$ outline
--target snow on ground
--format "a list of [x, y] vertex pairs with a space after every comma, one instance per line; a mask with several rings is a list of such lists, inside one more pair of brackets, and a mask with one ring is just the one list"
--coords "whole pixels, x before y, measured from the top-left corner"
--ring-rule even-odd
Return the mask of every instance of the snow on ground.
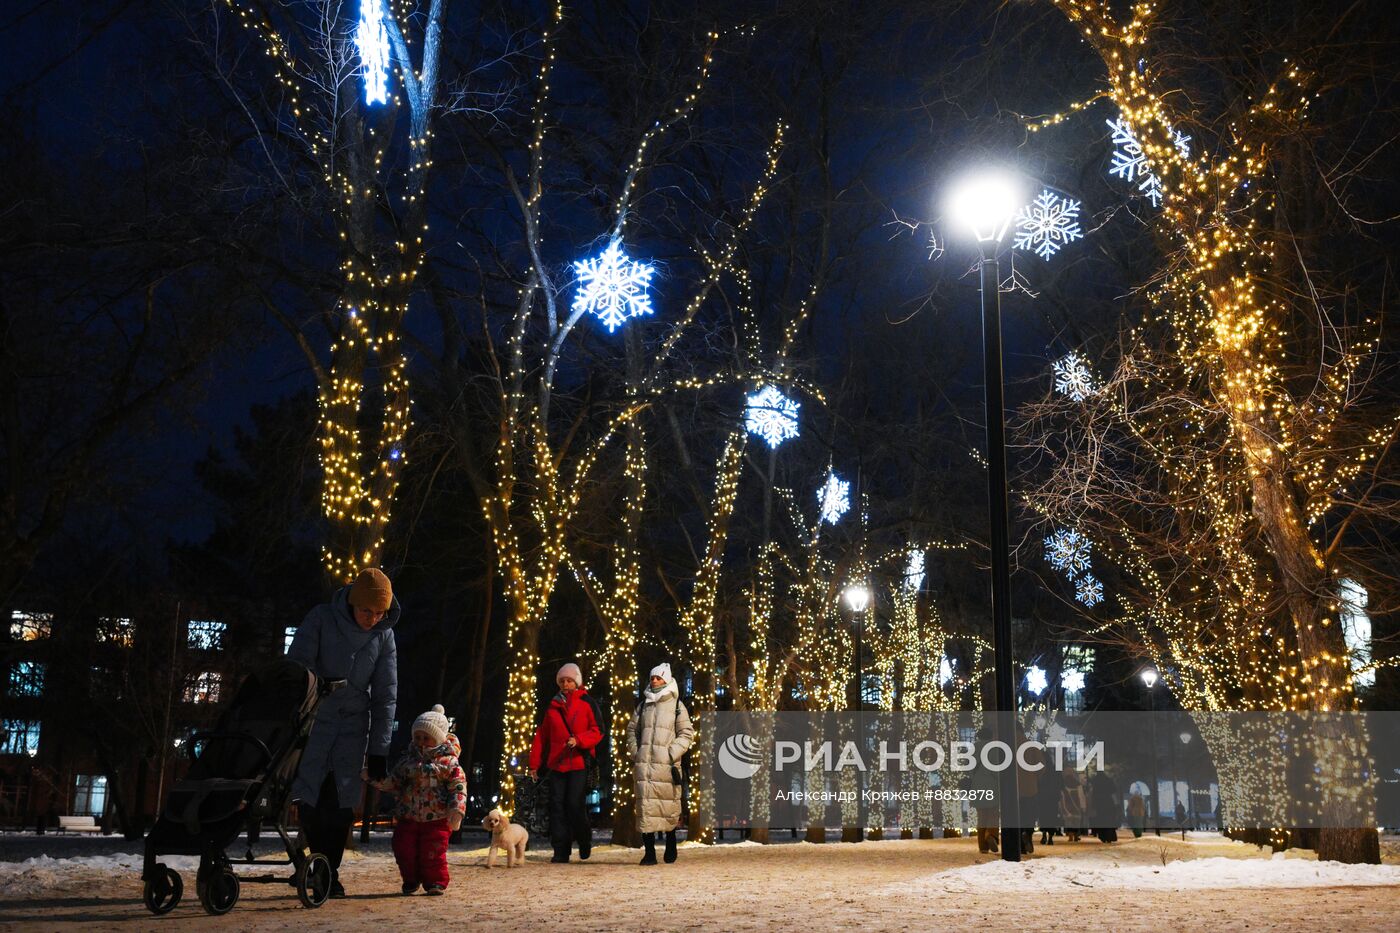
[[717, 930], [753, 933], [772, 930], [857, 928], [863, 930], [1035, 928], [1191, 929], [1394, 930], [1395, 905], [1400, 902], [1400, 858], [1388, 854], [1385, 866], [1338, 866], [1292, 852], [1283, 858], [1207, 833], [1134, 839], [1110, 846], [1091, 840], [1038, 847], [1023, 863], [1011, 864], [978, 853], [971, 839], [816, 844], [683, 846], [678, 865], [637, 866], [640, 850], [601, 845], [587, 863], [550, 865], [548, 851], [531, 850], [523, 867], [486, 870], [479, 840], [449, 853], [453, 882], [445, 898], [401, 897], [393, 858], [376, 842], [367, 852], [349, 852], [342, 874], [350, 896], [313, 911], [303, 909], [285, 884], [243, 884], [240, 904], [226, 917], [212, 919], [200, 908], [194, 892], [192, 859], [164, 859], [185, 876], [185, 900], [167, 917], [157, 920], [141, 907], [140, 857], [129, 852], [55, 859], [46, 855], [0, 863], [0, 927], [57, 928], [235, 930], [441, 930], [444, 925], [491, 933], [638, 930]]

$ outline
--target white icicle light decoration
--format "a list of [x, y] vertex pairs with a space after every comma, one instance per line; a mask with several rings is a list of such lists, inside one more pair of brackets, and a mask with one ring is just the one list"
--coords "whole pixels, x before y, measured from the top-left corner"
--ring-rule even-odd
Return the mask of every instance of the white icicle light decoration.
[[1054, 390], [1076, 401], [1082, 401], [1097, 391], [1087, 360], [1076, 351], [1071, 351], [1053, 364]]
[[834, 472], [830, 472], [822, 487], [818, 489], [817, 496], [819, 503], [819, 521], [834, 524], [850, 509], [849, 482], [839, 479]]
[[767, 442], [771, 448], [777, 448], [784, 440], [798, 436], [798, 419], [799, 403], [786, 397], [775, 386], [769, 385], [747, 397], [746, 420], [746, 430]]
[[623, 251], [620, 241], [614, 240], [598, 257], [574, 262], [579, 287], [573, 305], [574, 312], [594, 313], [611, 333], [630, 318], [653, 314], [653, 309], [647, 289], [654, 270], [653, 264], [630, 260]]
[[912, 549], [909, 553], [902, 586], [907, 593], [916, 593], [921, 587], [925, 577], [926, 565], [926, 559], [924, 551], [920, 549]]
[[1080, 202], [1058, 196], [1052, 190], [1044, 189], [1032, 203], [1022, 208], [1016, 219], [1016, 231], [1013, 242], [1013, 248], [1030, 250], [1047, 261], [1066, 244], [1083, 237], [1078, 219]]
[[366, 104], [387, 103], [389, 60], [389, 48], [387, 34], [383, 21], [384, 12], [381, 0], [361, 0], [359, 21], [355, 35], [355, 44], [361, 64], [361, 74], [364, 84]]

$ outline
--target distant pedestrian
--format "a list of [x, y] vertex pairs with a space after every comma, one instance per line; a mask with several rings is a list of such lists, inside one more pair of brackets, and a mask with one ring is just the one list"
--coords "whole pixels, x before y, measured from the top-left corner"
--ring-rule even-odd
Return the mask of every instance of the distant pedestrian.
[[1080, 772], [1072, 768], [1062, 773], [1063, 787], [1060, 794], [1060, 822], [1069, 841], [1077, 843], [1086, 824], [1087, 801]]
[[1123, 816], [1121, 798], [1113, 780], [1104, 771], [1098, 771], [1090, 781], [1090, 796], [1091, 822], [1100, 840], [1106, 844], [1117, 842], [1117, 829], [1122, 824]]
[[552, 863], [568, 863], [573, 843], [578, 845], [580, 861], [590, 858], [592, 837], [585, 805], [588, 760], [602, 740], [602, 734], [592, 701], [582, 686], [582, 672], [576, 663], [567, 663], [558, 670], [556, 681], [559, 691], [545, 709], [535, 735], [529, 758], [531, 777], [537, 779], [542, 768], [550, 773], [550, 830], [554, 853]]
[[668, 663], [662, 663], [652, 670], [641, 700], [628, 726], [628, 743], [634, 762], [636, 823], [643, 840], [645, 852], [640, 865], [657, 864], [655, 845], [657, 834], [665, 833], [664, 862], [673, 863], [677, 857], [677, 826], [681, 817], [683, 794], [682, 758], [692, 745], [694, 730], [689, 714], [679, 697], [679, 690]]
[[1175, 816], [1181, 832], [1182, 840], [1185, 841], [1188, 821], [1188, 813], [1183, 801], [1178, 801], [1175, 810]]
[[1052, 761], [1044, 761], [1044, 770], [1040, 771], [1037, 797], [1040, 813], [1040, 844], [1053, 846], [1055, 837], [1063, 824], [1060, 818], [1060, 806], [1064, 780], [1063, 773], [1055, 768]]
[[[999, 776], [989, 768], [979, 756], [969, 778], [968, 785], [977, 815], [977, 836], [979, 853], [996, 853], [999, 849], [998, 837], [999, 831]], [[993, 739], [991, 728], [984, 727], [976, 734], [976, 744], [980, 749]]]
[[1038, 813], [1038, 796], [1041, 771], [1035, 766], [1043, 766], [1043, 758], [1039, 745], [1027, 745], [1025, 733], [1018, 727], [1015, 731], [1017, 750], [1024, 748], [1024, 754], [1017, 753], [1017, 782], [1019, 801], [1019, 812], [1022, 824], [1021, 833], [1021, 848], [1024, 853], [1032, 853], [1034, 849], [1034, 830]]
[[1143, 835], [1146, 819], [1146, 805], [1142, 794], [1135, 790], [1130, 796], [1127, 807], [1128, 824], [1132, 831], [1135, 838], [1139, 838]]

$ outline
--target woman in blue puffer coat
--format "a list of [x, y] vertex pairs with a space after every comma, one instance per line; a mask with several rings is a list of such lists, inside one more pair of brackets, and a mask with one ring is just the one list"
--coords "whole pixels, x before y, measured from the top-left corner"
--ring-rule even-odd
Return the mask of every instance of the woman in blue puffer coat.
[[325, 855], [334, 869], [331, 897], [346, 896], [338, 875], [346, 841], [363, 788], [360, 772], [367, 770], [372, 781], [385, 778], [397, 696], [397, 659], [393, 628], [401, 613], [387, 576], [373, 568], [362, 571], [351, 586], [339, 588], [329, 603], [314, 607], [299, 627], [288, 650], [288, 656], [324, 679], [345, 679], [345, 686], [321, 700], [293, 787], [300, 822], [312, 851]]

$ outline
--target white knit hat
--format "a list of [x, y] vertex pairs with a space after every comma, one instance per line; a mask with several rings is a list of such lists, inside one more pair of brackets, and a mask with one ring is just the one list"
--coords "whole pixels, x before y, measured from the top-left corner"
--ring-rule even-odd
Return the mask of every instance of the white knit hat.
[[669, 684], [673, 681], [672, 671], [669, 663], [663, 662], [651, 670], [650, 677], [660, 677]]
[[571, 678], [578, 687], [583, 686], [582, 671], [576, 663], [570, 662], [563, 665], [556, 674], [556, 685], [565, 677]]
[[442, 705], [437, 703], [431, 710], [421, 714], [413, 723], [412, 733], [423, 733], [431, 737], [438, 746], [445, 742], [449, 729], [449, 723]]

